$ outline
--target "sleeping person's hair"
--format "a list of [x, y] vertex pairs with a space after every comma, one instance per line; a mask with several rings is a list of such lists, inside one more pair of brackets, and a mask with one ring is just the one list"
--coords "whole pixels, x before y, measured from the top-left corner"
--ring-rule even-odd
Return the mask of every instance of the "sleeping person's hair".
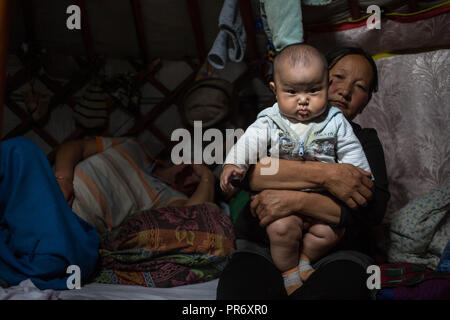
[[364, 57], [368, 61], [372, 68], [373, 72], [373, 79], [370, 85], [369, 90], [369, 98], [373, 92], [377, 92], [378, 88], [378, 72], [376, 64], [372, 57], [361, 48], [357, 47], [342, 47], [329, 52], [325, 56], [328, 63], [328, 69], [330, 69], [341, 59], [345, 56], [350, 55], [360, 55]]

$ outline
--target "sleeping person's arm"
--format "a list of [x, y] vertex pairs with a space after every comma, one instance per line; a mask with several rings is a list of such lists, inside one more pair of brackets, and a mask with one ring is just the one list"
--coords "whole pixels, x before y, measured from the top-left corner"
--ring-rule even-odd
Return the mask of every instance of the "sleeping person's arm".
[[200, 181], [195, 191], [187, 201], [185, 204], [186, 206], [193, 205], [201, 204], [207, 202], [214, 202], [214, 184], [215, 178], [213, 173], [204, 165], [199, 165], [195, 164], [193, 167], [195, 173], [200, 177]]
[[215, 179], [214, 175], [205, 165], [201, 164], [193, 164], [192, 167], [194, 171], [194, 175], [198, 178], [198, 184], [195, 190], [192, 194], [188, 199], [182, 199], [176, 200], [170, 203], [169, 207], [178, 206], [190, 206], [195, 205], [202, 204], [206, 202], [214, 202], [214, 183]]
[[98, 152], [98, 145], [96, 139], [87, 139], [85, 140], [77, 140], [64, 143], [58, 148], [55, 159], [55, 165], [54, 169], [56, 178], [67, 201], [71, 205], [73, 201], [73, 189], [74, 169], [79, 162]]

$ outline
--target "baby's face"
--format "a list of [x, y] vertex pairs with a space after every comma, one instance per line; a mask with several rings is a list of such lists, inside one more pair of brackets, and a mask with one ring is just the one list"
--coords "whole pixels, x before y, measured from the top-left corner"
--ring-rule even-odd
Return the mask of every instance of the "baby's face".
[[323, 69], [319, 63], [312, 63], [308, 66], [297, 65], [293, 67], [289, 63], [281, 62], [277, 69], [275, 77], [275, 82], [271, 82], [270, 85], [276, 96], [280, 113], [295, 122], [308, 122], [321, 115], [327, 109], [328, 91], [327, 71]]

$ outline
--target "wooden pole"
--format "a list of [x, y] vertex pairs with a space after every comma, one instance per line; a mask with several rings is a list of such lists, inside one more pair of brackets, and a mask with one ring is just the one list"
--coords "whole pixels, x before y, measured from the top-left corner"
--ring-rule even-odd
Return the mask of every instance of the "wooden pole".
[[419, 11], [419, 9], [418, 0], [408, 0], [408, 2], [409, 12], [413, 13], [414, 12]]
[[0, 141], [1, 141], [3, 125], [3, 112], [5, 95], [6, 83], [6, 74], [7, 60], [10, 30], [11, 2], [10, 0], [0, 0]]
[[253, 61], [258, 60], [258, 56], [256, 40], [256, 34], [254, 24], [251, 4], [250, 0], [240, 0], [240, 5], [241, 13], [247, 35], [247, 43], [248, 41], [250, 60]]
[[359, 4], [358, 0], [347, 0], [349, 8], [350, 8], [351, 16], [354, 20], [358, 19], [361, 17], [361, 13], [359, 8]]
[[97, 60], [97, 55], [95, 54], [94, 43], [91, 33], [89, 21], [88, 17], [86, 4], [85, 0], [77, 0], [77, 4], [80, 8], [81, 14], [81, 29], [83, 41], [90, 61], [93, 62]]
[[152, 60], [150, 56], [148, 48], [144, 22], [142, 14], [142, 9], [141, 5], [140, 0], [131, 0], [131, 2], [136, 29], [136, 33], [138, 38], [138, 42], [140, 49], [142, 62], [147, 66], [150, 61]]
[[36, 41], [35, 24], [34, 9], [33, 2], [28, 0], [22, 0], [21, 3], [23, 12], [23, 16], [25, 29], [26, 38], [28, 46], [29, 51], [33, 54], [35, 54], [36, 48]]
[[187, 5], [191, 23], [193, 30], [199, 56], [202, 62], [205, 60], [207, 55], [204, 40], [204, 36], [198, 4], [197, 0], [187, 0]]

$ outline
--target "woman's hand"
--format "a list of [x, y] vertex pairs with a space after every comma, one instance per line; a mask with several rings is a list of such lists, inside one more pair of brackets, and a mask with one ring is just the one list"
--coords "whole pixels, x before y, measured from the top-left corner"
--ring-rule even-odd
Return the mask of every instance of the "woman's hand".
[[299, 212], [300, 199], [302, 192], [297, 191], [279, 190], [265, 190], [251, 197], [251, 201], [250, 208], [253, 215], [258, 217], [260, 221], [260, 226], [264, 227], [276, 220]]
[[367, 205], [367, 201], [371, 199], [372, 195], [373, 182], [371, 179], [371, 174], [361, 169], [350, 164], [327, 164], [325, 178], [323, 185], [330, 193], [343, 202], [352, 209], [356, 209], [359, 207], [363, 207]]

